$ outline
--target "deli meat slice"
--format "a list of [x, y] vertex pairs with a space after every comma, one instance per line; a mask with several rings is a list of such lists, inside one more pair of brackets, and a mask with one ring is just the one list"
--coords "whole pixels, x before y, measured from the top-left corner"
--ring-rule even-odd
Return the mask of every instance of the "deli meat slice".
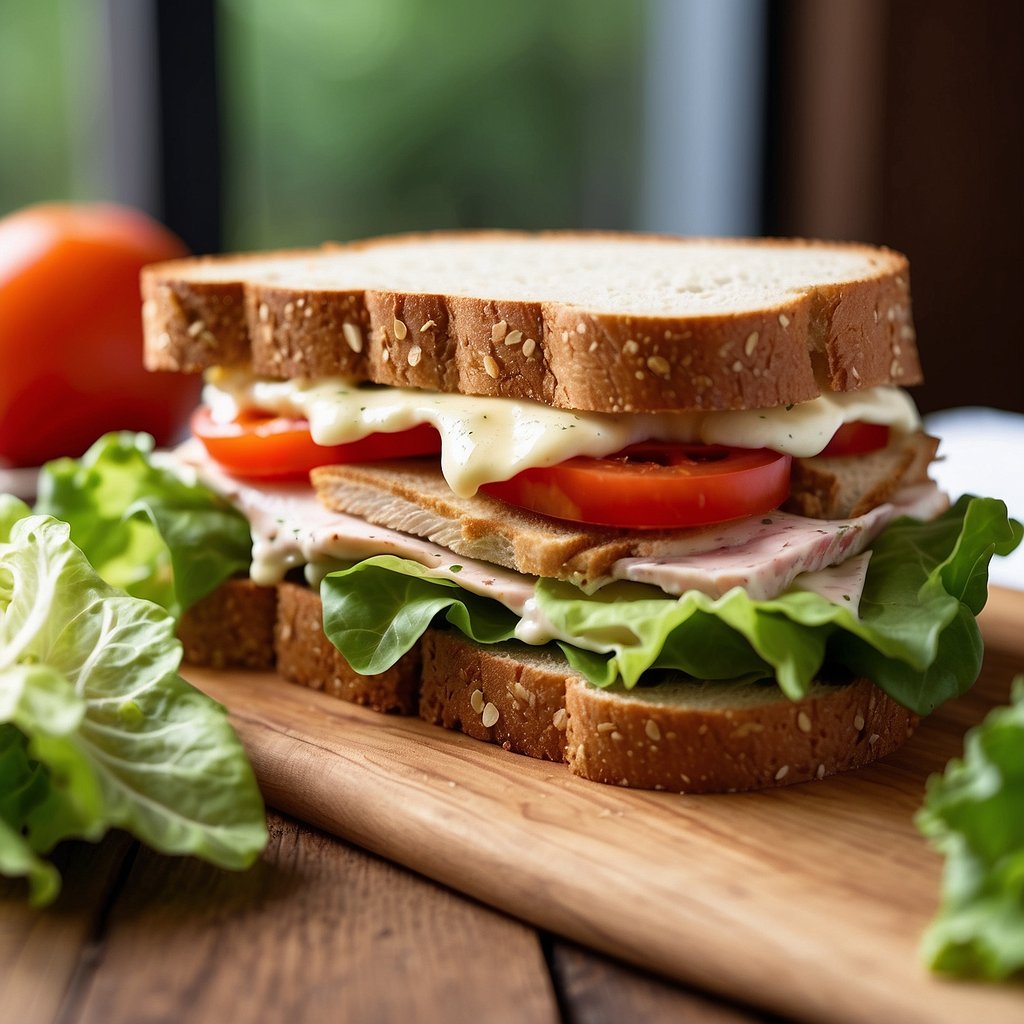
[[859, 517], [842, 520], [818, 520], [779, 512], [731, 526], [733, 544], [713, 551], [656, 558], [624, 558], [612, 566], [612, 577], [650, 584], [676, 596], [693, 589], [717, 598], [738, 585], [756, 600], [767, 600], [787, 590], [800, 573], [812, 573], [843, 562], [864, 551], [892, 518], [905, 514], [928, 519], [942, 511], [949, 501], [931, 482], [898, 492], [892, 500]]
[[482, 561], [455, 557], [451, 551], [423, 539], [324, 508], [309, 485], [286, 483], [256, 483], [235, 478], [218, 467], [196, 442], [186, 442], [168, 457], [167, 466], [186, 477], [193, 477], [226, 499], [249, 520], [253, 542], [253, 559], [249, 577], [264, 587], [280, 582], [291, 569], [305, 567], [306, 580], [316, 585], [325, 573], [338, 568], [340, 563], [356, 562], [378, 555], [389, 555], [417, 562], [431, 570], [430, 575], [455, 580], [463, 588], [498, 601], [519, 615], [535, 592], [535, 579]]
[[[795, 575], [787, 543], [796, 545], [809, 566], [819, 568], [856, 551], [888, 521], [888, 511], [846, 516], [837, 522], [821, 523], [802, 514], [777, 512], [761, 517], [695, 528], [646, 530], [604, 527], [555, 519], [521, 509], [480, 493], [468, 498], [454, 495], [433, 460], [405, 460], [320, 467], [311, 474], [320, 501], [330, 508], [400, 532], [425, 538], [463, 557], [478, 559], [529, 575], [563, 580], [590, 592], [616, 578], [632, 578], [630, 566], [666, 564], [705, 566], [705, 555], [746, 548], [747, 572], [738, 562], [731, 567], [739, 579], [773, 591], [780, 585], [766, 583], [772, 572], [762, 564], [783, 551], [787, 553], [775, 568], [782, 586]], [[857, 535], [838, 542], [852, 525]], [[718, 593], [718, 582], [699, 583]], [[701, 574], [691, 578], [700, 581], [708, 578]], [[885, 501], [891, 505], [894, 495], [888, 494]], [[821, 528], [825, 533], [806, 533]]]

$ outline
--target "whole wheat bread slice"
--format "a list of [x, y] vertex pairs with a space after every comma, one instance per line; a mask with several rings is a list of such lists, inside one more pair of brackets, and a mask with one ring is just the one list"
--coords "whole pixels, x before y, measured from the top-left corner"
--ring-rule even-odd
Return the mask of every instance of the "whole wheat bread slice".
[[830, 519], [860, 516], [886, 501], [902, 487], [923, 482], [928, 478], [928, 467], [934, 459], [939, 445], [938, 439], [920, 432], [896, 438], [885, 448], [853, 457], [847, 456], [834, 457], [822, 456], [794, 460], [792, 467], [792, 487], [790, 497], [783, 506], [784, 510], [813, 518]]
[[570, 681], [566, 693], [567, 729], [566, 758], [573, 773], [600, 782], [630, 787], [695, 793], [751, 790], [808, 781], [863, 766], [896, 750], [913, 732], [919, 719], [863, 678], [845, 684], [815, 683], [806, 699], [791, 701], [774, 685], [661, 680], [657, 685], [625, 690], [619, 686], [599, 690], [578, 677]]
[[771, 407], [813, 399], [824, 389], [845, 391], [881, 384], [915, 384], [921, 379], [911, 315], [908, 266], [904, 256], [882, 248], [790, 240], [705, 240], [613, 234], [464, 232], [400, 236], [320, 249], [173, 261], [150, 266], [141, 275], [147, 365], [150, 369], [194, 372], [213, 365], [250, 364], [255, 373], [280, 378], [338, 374], [354, 379], [444, 391], [538, 400], [557, 407], [610, 412]]
[[449, 630], [429, 630], [421, 642], [423, 661], [419, 713], [424, 720], [535, 758], [564, 762], [567, 724], [566, 687], [573, 676], [564, 658], [558, 653], [513, 642], [482, 647]]
[[262, 587], [247, 579], [233, 579], [226, 582], [185, 611], [178, 625], [178, 636], [182, 643], [184, 662], [216, 668], [243, 668], [261, 670], [273, 668], [275, 664], [274, 632], [278, 617], [278, 588]]
[[[382, 712], [417, 713], [425, 720], [529, 756], [567, 763], [573, 774], [595, 781], [633, 787], [697, 793], [750, 789], [808, 781], [869, 763], [891, 752], [910, 735], [918, 719], [864, 679], [842, 684], [817, 683], [806, 700], [791, 702], [771, 685], [699, 683], [666, 673], [655, 686], [596, 688], [574, 673], [559, 653], [512, 642], [490, 646], [478, 645], [452, 630], [429, 629], [420, 644], [387, 673], [362, 677], [351, 668], [321, 630], [321, 604], [315, 592], [293, 584], [259, 589], [246, 580], [232, 580], [184, 615], [179, 629], [189, 661], [218, 667], [275, 665], [282, 678]], [[269, 601], [277, 610], [277, 625], [268, 631], [264, 613]], [[217, 617], [225, 607], [235, 609], [228, 621]]]
[[382, 713], [415, 714], [417, 709], [421, 668], [420, 650], [416, 648], [405, 655], [389, 669], [376, 675], [366, 676], [356, 673], [324, 634], [322, 605], [316, 592], [303, 585], [285, 582], [278, 585], [278, 610], [274, 633], [274, 653], [278, 672], [287, 680]]

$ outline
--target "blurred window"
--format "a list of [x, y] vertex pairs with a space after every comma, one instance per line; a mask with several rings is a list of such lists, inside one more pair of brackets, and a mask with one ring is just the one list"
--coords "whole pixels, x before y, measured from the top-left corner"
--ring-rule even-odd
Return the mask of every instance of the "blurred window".
[[115, 200], [140, 207], [159, 217], [159, 155], [155, 142], [159, 126], [151, 0], [0, 0], [0, 214], [30, 203], [51, 200]]
[[494, 225], [516, 227], [627, 226], [633, 221], [641, 142], [641, 68], [645, 5], [617, 0], [520, 0], [514, 4], [459, 0], [384, 0], [325, 3], [314, 0], [219, 0], [225, 157], [225, 243], [228, 248], [293, 245], [421, 228]]
[[28, 3], [17, 0], [0, 0], [0, 212], [43, 199], [72, 194], [72, 121], [68, 92], [68, 76], [64, 69], [64, 17], [68, 5], [58, 0], [38, 0]]
[[167, 222], [198, 250], [275, 247], [425, 228], [490, 226], [636, 228], [704, 232], [757, 231], [760, 167], [758, 133], [737, 110], [751, 111], [759, 91], [760, 0], [636, 0], [494, 0], [291, 0], [0, 0], [0, 212], [47, 198], [113, 199], [139, 206]]

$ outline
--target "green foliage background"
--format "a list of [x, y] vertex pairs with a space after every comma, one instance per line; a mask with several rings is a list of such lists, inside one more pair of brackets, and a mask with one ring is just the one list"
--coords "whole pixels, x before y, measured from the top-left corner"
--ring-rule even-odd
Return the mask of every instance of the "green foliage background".
[[[642, 59], [646, 4], [626, 0], [309, 0], [219, 0], [217, 8], [220, 48], [226, 249], [297, 245], [395, 231], [442, 227], [630, 226], [637, 199], [641, 139]], [[104, 11], [101, 0], [0, 0], [0, 213], [43, 198], [112, 198], [104, 179]]]
[[0, 0], [0, 214], [42, 198], [73, 197], [71, 165], [72, 138], [66, 84], [66, 72], [62, 60], [64, 41], [63, 24], [71, 14], [62, 0], [38, 0], [28, 3], [17, 0]]

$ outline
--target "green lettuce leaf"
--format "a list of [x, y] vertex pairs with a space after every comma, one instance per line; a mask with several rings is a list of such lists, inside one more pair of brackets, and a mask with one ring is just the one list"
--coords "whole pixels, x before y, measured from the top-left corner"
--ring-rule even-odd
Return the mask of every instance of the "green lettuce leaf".
[[981, 639], [975, 620], [987, 593], [987, 568], [993, 554], [1007, 555], [1021, 540], [1021, 525], [1007, 518], [1005, 503], [994, 499], [963, 497], [941, 517], [927, 523], [905, 518], [892, 523], [875, 542], [858, 615], [813, 593], [792, 592], [767, 601], [754, 601], [738, 588], [715, 600], [694, 592], [675, 599], [648, 587], [622, 583], [588, 598], [568, 585], [542, 579], [536, 597], [547, 619], [563, 634], [599, 639], [626, 628], [630, 636], [608, 645], [611, 653], [603, 658], [568, 644], [560, 644], [571, 664], [596, 685], [608, 685], [618, 678], [631, 687], [649, 667], [672, 668], [706, 679], [725, 679], [761, 668], [793, 699], [803, 697], [826, 661], [871, 678], [897, 701], [920, 714], [965, 691], [976, 680], [981, 665]]
[[240, 868], [252, 863], [266, 841], [262, 802], [249, 764], [222, 708], [183, 681], [177, 672], [182, 650], [174, 635], [174, 620], [158, 606], [106, 585], [69, 537], [69, 525], [36, 514], [15, 521], [0, 548], [0, 793], [7, 794], [0, 803], [0, 869], [29, 876], [34, 899], [53, 896], [52, 875], [35, 857], [66, 837], [98, 838], [110, 827], [125, 828], [158, 851], [199, 855], [223, 867]]
[[[984, 603], [988, 564], [993, 554], [1008, 554], [1021, 540], [1021, 526], [1007, 518], [1005, 504], [993, 499], [963, 498], [937, 520], [926, 523], [904, 518], [892, 524], [875, 542], [859, 616], [812, 593], [792, 592], [768, 601], [754, 601], [738, 588], [716, 599], [692, 591], [676, 599], [644, 584], [615, 583], [589, 596], [569, 584], [543, 579], [537, 584], [536, 603], [562, 639], [558, 643], [573, 668], [599, 687], [620, 680], [630, 688], [651, 668], [675, 669], [701, 679], [722, 680], [754, 676], [773, 677], [791, 699], [803, 697], [825, 664], [868, 675], [896, 700], [920, 714], [971, 686], [980, 670], [981, 642], [974, 616]], [[416, 642], [440, 610], [459, 629], [483, 644], [512, 636], [515, 618], [495, 610], [496, 603], [458, 590], [452, 581], [434, 579], [413, 562], [390, 557], [369, 560], [327, 577], [322, 586], [327, 634], [358, 671], [383, 671]]]
[[204, 487], [186, 484], [169, 471], [151, 464], [152, 439], [143, 434], [113, 433], [99, 439], [80, 460], [64, 458], [47, 464], [40, 475], [37, 511], [70, 523], [72, 541], [81, 548], [104, 580], [130, 594], [157, 603], [176, 616], [232, 575], [249, 570], [252, 541], [247, 520], [225, 501]]
[[0, 666], [0, 722], [14, 727], [26, 737], [28, 754], [54, 784], [31, 806], [23, 806], [20, 824], [33, 850], [46, 852], [62, 839], [72, 836], [96, 840], [105, 830], [103, 818], [103, 799], [100, 783], [75, 737], [85, 718], [86, 703], [67, 679], [51, 667], [30, 662]]
[[10, 877], [26, 877], [29, 883], [31, 903], [42, 906], [55, 898], [60, 888], [59, 872], [36, 853], [24, 835], [30, 819], [46, 806], [55, 792], [43, 767], [28, 758], [27, 739], [13, 724], [0, 725], [0, 874]]
[[966, 734], [963, 760], [951, 760], [944, 773], [928, 779], [926, 802], [915, 818], [918, 827], [946, 857], [940, 911], [925, 936], [922, 949], [926, 961], [937, 972], [996, 980], [1024, 974], [1024, 677], [1017, 677], [1010, 706], [993, 710], [984, 721]]
[[11, 494], [0, 494], [0, 543], [4, 543], [9, 539], [14, 523], [30, 514], [32, 510], [22, 501]]
[[987, 600], [988, 566], [993, 555], [1008, 555], [1022, 541], [1022, 524], [1008, 518], [1005, 503], [996, 499], [964, 496], [944, 515], [927, 523], [904, 518], [891, 525], [876, 542], [859, 611], [865, 628], [836, 636], [836, 658], [857, 673], [876, 680], [895, 700], [921, 714], [929, 713], [935, 706], [966, 691], [977, 677], [981, 669], [982, 641], [975, 619]]
[[498, 603], [465, 591], [452, 581], [428, 576], [429, 570], [417, 563], [391, 556], [377, 556], [327, 575], [321, 583], [324, 628], [327, 635], [357, 671], [364, 674], [377, 674], [392, 666], [415, 645], [437, 615], [444, 613], [446, 619], [466, 635], [481, 643], [493, 643], [513, 637], [518, 617]]

